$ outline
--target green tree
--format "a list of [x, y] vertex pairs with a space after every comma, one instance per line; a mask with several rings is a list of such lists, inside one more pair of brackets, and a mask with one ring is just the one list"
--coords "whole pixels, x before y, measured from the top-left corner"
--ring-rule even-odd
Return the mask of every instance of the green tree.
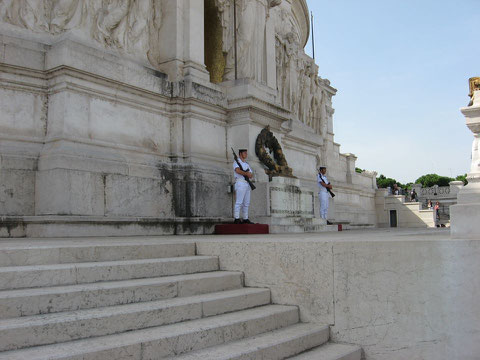
[[401, 184], [396, 181], [395, 179], [385, 177], [382, 173], [380, 176], [376, 178], [378, 188], [385, 188], [389, 187], [393, 188], [393, 186], [396, 182], [397, 184], [397, 185], [401, 187]]
[[358, 173], [362, 173], [364, 170], [357, 167], [356, 166], [355, 171]]
[[459, 175], [454, 179], [458, 181], [463, 181], [464, 185], [467, 185], [468, 184], [468, 180], [466, 179], [467, 175], [468, 174], [463, 174], [465, 175]]
[[418, 178], [415, 182], [416, 183], [422, 184], [423, 187], [430, 187], [435, 185], [442, 186], [449, 186], [449, 182], [454, 181], [454, 179], [446, 176], [441, 176], [437, 174], [427, 174]]

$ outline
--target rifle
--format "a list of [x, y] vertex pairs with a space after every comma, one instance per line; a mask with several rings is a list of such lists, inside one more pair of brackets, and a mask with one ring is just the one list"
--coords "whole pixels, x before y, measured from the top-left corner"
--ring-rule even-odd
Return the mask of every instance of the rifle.
[[[327, 188], [328, 193], [330, 194], [332, 198], [336, 196], [335, 195], [331, 190], [332, 189]], [[325, 182], [323, 179], [323, 177], [321, 173], [319, 173], [321, 180], [327, 184], [328, 185], [331, 183], [329, 182]]]
[[[241, 170], [244, 171], [243, 168], [239, 162], [236, 152], [231, 147], [234, 157], [234, 159]], [[244, 175], [244, 179], [246, 180], [249, 185], [251, 189], [251, 190], [255, 190], [256, 187], [255, 186], [251, 181], [246, 175]]]

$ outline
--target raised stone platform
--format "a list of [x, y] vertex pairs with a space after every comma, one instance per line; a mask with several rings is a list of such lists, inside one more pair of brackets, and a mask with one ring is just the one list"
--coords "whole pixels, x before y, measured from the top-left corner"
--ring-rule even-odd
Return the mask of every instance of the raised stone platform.
[[215, 225], [215, 234], [220, 235], [245, 234], [269, 234], [269, 226], [265, 224], [223, 224], [221, 225]]
[[274, 234], [258, 236], [212, 237], [199, 237], [196, 243], [198, 254], [219, 256], [221, 269], [243, 271], [247, 286], [267, 286], [272, 290], [272, 302], [299, 305], [302, 321], [331, 324], [331, 341], [355, 344], [362, 347], [366, 360], [395, 360], [414, 359], [437, 360], [476, 360], [480, 351], [480, 314], [477, 310], [480, 293], [480, 240], [451, 239], [449, 228], [429, 229], [377, 229], [325, 232], [314, 234]]

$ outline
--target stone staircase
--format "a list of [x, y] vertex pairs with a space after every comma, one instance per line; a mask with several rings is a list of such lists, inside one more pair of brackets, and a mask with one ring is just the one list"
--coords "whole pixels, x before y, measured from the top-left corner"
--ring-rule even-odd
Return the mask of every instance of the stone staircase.
[[361, 351], [359, 347], [329, 343], [329, 327], [299, 322], [298, 307], [271, 304], [269, 289], [243, 287], [243, 273], [220, 271], [217, 257], [195, 256], [195, 243], [165, 238], [132, 238], [35, 239], [11, 239], [0, 241], [0, 360], [65, 359], [103, 360], [172, 358], [181, 359], [294, 359], [359, 360]]

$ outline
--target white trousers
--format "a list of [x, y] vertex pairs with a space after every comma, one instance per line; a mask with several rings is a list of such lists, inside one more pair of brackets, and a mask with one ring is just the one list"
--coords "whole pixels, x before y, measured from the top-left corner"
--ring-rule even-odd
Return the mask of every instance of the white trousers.
[[319, 192], [318, 197], [319, 197], [320, 207], [320, 217], [324, 219], [327, 219], [327, 216], [329, 204], [329, 194], [326, 192]]
[[242, 214], [243, 219], [248, 219], [248, 212], [250, 201], [250, 196], [251, 190], [249, 184], [246, 182], [237, 181], [235, 184], [235, 191], [236, 197], [234, 209], [234, 218], [237, 219], [240, 217], [240, 211]]

